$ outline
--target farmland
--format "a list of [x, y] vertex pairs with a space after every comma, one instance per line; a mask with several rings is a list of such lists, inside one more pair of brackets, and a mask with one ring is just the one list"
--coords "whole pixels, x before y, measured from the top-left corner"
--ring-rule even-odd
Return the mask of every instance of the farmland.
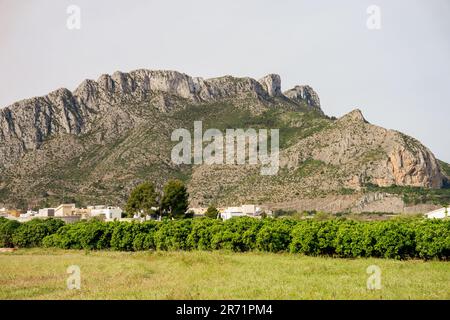
[[[326, 257], [311, 257], [298, 254], [250, 252], [240, 253], [228, 251], [149, 251], [131, 252], [72, 250], [32, 248], [19, 250], [9, 253], [0, 253], [0, 299], [450, 299], [450, 262], [436, 261], [408, 260], [402, 261], [387, 259], [368, 258], [346, 259]], [[366, 284], [368, 276], [366, 270], [369, 265], [377, 265], [381, 270], [381, 290], [368, 290]], [[81, 290], [67, 290], [66, 280], [70, 276], [66, 269], [72, 264], [80, 267]]]

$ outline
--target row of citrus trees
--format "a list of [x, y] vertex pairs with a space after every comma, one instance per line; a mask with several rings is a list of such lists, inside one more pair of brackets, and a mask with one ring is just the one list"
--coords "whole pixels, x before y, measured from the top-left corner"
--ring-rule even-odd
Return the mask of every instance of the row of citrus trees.
[[61, 221], [53, 219], [43, 220], [35, 219], [23, 224], [0, 218], [0, 246], [33, 247], [54, 247], [68, 249], [102, 250], [107, 249], [125, 251], [156, 250], [229, 250], [237, 252], [251, 251], [300, 253], [308, 255], [322, 255], [351, 258], [360, 257], [377, 257], [401, 259], [413, 258], [449, 260], [450, 252], [450, 220], [401, 220], [366, 222], [361, 222], [346, 220], [335, 220], [322, 221], [283, 219], [258, 219], [243, 217], [224, 221], [208, 218], [158, 221], [148, 221], [143, 223], [90, 221], [64, 225]]

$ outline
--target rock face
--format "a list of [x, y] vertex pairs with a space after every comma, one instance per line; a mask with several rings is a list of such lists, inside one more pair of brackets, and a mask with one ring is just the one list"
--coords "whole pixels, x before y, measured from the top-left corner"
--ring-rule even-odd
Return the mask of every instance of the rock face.
[[305, 85], [306, 86], [296, 86], [292, 89], [289, 90], [285, 92], [284, 93], [285, 96], [295, 101], [306, 101], [307, 104], [316, 109], [320, 111], [320, 100], [316, 92], [309, 86]]
[[[83, 81], [73, 93], [66, 89], [59, 89], [45, 96], [24, 100], [0, 110], [0, 167], [7, 167], [21, 158], [26, 150], [36, 150], [45, 139], [53, 135], [64, 134], [82, 134], [91, 130], [99, 120], [109, 128], [114, 127], [114, 134], [120, 132], [125, 128], [118, 128], [121, 120], [133, 122], [125, 107], [131, 98], [135, 102], [144, 101], [153, 96], [152, 103], [158, 107], [161, 112], [168, 112], [172, 106], [168, 95], [183, 99], [190, 103], [219, 101], [225, 99], [237, 99], [251, 96], [262, 100], [266, 100], [271, 97], [283, 97], [281, 90], [281, 81], [279, 75], [271, 74], [263, 78], [259, 82], [250, 78], [236, 78], [229, 76], [205, 80], [201, 78], [194, 78], [182, 73], [174, 71], [158, 71], [141, 69], [128, 73], [116, 72], [110, 76], [106, 74], [100, 76], [97, 81], [89, 80]], [[318, 96], [309, 86], [305, 93], [305, 98], [299, 97], [295, 101], [305, 103], [311, 107], [320, 108], [318, 100], [311, 100], [310, 96]], [[119, 119], [111, 119], [111, 105], [120, 105], [120, 111], [115, 110], [115, 115]]]
[[[45, 96], [20, 101], [0, 110], [0, 203], [13, 206], [52, 205], [64, 201], [79, 201], [85, 204], [106, 203], [122, 205], [134, 185], [145, 180], [154, 181], [159, 188], [168, 178], [181, 177], [187, 180], [192, 205], [207, 205], [212, 201], [223, 206], [247, 202], [258, 203], [303, 203], [298, 207], [317, 204], [313, 199], [332, 199], [324, 208], [340, 208], [351, 205], [351, 201], [338, 198], [333, 195], [344, 187], [357, 191], [368, 183], [384, 186], [396, 185], [440, 188], [445, 178], [438, 162], [430, 151], [418, 141], [399, 132], [378, 127], [367, 122], [360, 110], [355, 110], [335, 121], [323, 115], [318, 94], [310, 86], [297, 86], [282, 93], [280, 76], [271, 73], [259, 80], [227, 76], [209, 79], [194, 77], [174, 71], [141, 70], [125, 73], [102, 74], [97, 81], [85, 80], [72, 92], [66, 89], [59, 89]], [[205, 128], [279, 128], [281, 145], [280, 160], [281, 169], [276, 177], [260, 176], [258, 166], [213, 165], [179, 166], [172, 163], [170, 157], [173, 144], [170, 140], [172, 131], [177, 128], [191, 128], [194, 120], [202, 120]]]
[[275, 74], [269, 74], [258, 81], [268, 93], [271, 97], [277, 96], [281, 96], [282, 95], [281, 90], [281, 79], [279, 75]]
[[302, 162], [308, 159], [314, 159], [338, 167], [345, 186], [351, 188], [358, 188], [367, 183], [371, 183], [381, 186], [389, 186], [393, 185], [435, 188], [441, 188], [445, 179], [438, 162], [432, 153], [418, 141], [399, 132], [382, 128], [368, 123], [360, 110], [357, 108], [339, 119], [325, 131], [302, 140], [296, 145], [286, 150], [287, 163], [291, 166], [295, 166], [298, 161]]

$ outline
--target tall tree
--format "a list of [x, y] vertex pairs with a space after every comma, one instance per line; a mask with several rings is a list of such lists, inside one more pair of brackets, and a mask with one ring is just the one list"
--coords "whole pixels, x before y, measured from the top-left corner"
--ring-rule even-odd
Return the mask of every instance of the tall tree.
[[174, 218], [176, 219], [185, 217], [189, 204], [188, 199], [189, 195], [187, 189], [182, 181], [178, 180], [169, 180], [166, 184], [163, 189], [163, 196], [161, 202], [161, 209], [162, 213], [170, 218]]
[[128, 199], [125, 209], [126, 212], [129, 217], [135, 214], [143, 214], [148, 215], [153, 212], [152, 207], [156, 207], [157, 203], [156, 199], [157, 195], [154, 187], [152, 183], [148, 182], [144, 182], [135, 187], [132, 191]]

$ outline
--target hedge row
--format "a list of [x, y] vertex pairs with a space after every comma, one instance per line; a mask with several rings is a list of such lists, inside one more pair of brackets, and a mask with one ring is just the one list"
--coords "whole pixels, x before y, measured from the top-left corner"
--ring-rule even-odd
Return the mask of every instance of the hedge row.
[[35, 247], [56, 247], [66, 249], [80, 249], [95, 250], [108, 249], [124, 251], [157, 250], [218, 250], [222, 249], [240, 252], [255, 250], [269, 252], [290, 252], [316, 256], [323, 255], [352, 258], [357, 257], [377, 257], [401, 259], [413, 258], [449, 260], [450, 252], [450, 220], [417, 220], [407, 221], [399, 220], [368, 222], [360, 222], [345, 220], [333, 220], [323, 221], [283, 219], [256, 219], [244, 217], [223, 221], [205, 218], [199, 219], [169, 220], [161, 222], [149, 221], [144, 223], [84, 221], [73, 224], [64, 224], [58, 220], [34, 220], [22, 224], [4, 219], [0, 219], [0, 246]]

